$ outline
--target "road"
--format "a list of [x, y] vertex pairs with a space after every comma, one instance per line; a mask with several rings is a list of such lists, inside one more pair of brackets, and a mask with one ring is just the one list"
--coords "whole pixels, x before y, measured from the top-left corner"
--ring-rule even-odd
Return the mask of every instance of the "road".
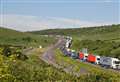
[[83, 69], [82, 71], [82, 68], [79, 74], [79, 72], [75, 72], [73, 71], [73, 67], [71, 66], [67, 67], [61, 66], [63, 65], [58, 65], [56, 62], [55, 55], [54, 51], [58, 48], [62, 47], [65, 43], [65, 39], [64, 38], [59, 38], [57, 43], [56, 41], [56, 44], [52, 45], [49, 47], [48, 48], [46, 52], [41, 56], [40, 55], [40, 59], [49, 64], [52, 65], [58, 69], [61, 69], [67, 73], [71, 74], [72, 75], [78, 76], [79, 77], [81, 73], [85, 73], [87, 72]]
[[[52, 45], [49, 47], [48, 48], [46, 52], [41, 56], [40, 57], [40, 58], [49, 64], [55, 64], [55, 58], [54, 54], [55, 56], [54, 51], [55, 49], [60, 47], [63, 46], [64, 40], [65, 39], [60, 38], [56, 44]], [[57, 67], [58, 67], [58, 66], [57, 65]]]

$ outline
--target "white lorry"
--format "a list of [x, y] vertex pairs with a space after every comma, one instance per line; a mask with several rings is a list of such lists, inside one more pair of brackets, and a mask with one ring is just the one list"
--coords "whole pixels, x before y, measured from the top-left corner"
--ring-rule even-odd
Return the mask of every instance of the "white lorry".
[[70, 47], [72, 43], [72, 37], [67, 36], [65, 46], [66, 48], [70, 48]]
[[101, 57], [97, 55], [96, 56], [96, 61], [95, 59], [96, 63], [95, 61], [96, 64], [100, 64], [100, 59]]
[[109, 67], [115, 69], [119, 69], [120, 65], [120, 60], [116, 58], [106, 57], [100, 57], [100, 64], [105, 67]]

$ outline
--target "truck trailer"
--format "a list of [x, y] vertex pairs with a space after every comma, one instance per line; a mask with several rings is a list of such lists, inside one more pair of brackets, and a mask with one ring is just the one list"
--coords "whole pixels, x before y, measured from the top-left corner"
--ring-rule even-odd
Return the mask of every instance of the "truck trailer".
[[82, 60], [84, 59], [84, 53], [83, 52], [79, 52], [79, 59]]
[[79, 59], [85, 61], [87, 60], [88, 54], [89, 53], [79, 52]]
[[94, 54], [89, 54], [87, 58], [87, 61], [92, 63], [99, 64], [100, 62], [100, 56], [92, 55]]
[[120, 64], [120, 60], [116, 58], [108, 57], [101, 57], [100, 60], [100, 64], [105, 67], [109, 67], [115, 69], [119, 69]]

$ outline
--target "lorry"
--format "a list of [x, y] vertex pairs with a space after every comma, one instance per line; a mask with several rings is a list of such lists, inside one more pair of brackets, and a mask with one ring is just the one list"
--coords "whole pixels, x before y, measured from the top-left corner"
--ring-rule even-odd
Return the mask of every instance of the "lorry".
[[109, 67], [115, 69], [119, 69], [120, 65], [120, 60], [116, 58], [108, 57], [101, 57], [100, 60], [100, 65], [104, 67]]
[[68, 36], [66, 38], [65, 46], [66, 48], [70, 48], [72, 43], [72, 37]]
[[71, 54], [71, 50], [69, 48], [65, 48], [63, 47], [59, 49], [63, 52], [64, 56], [70, 56]]
[[91, 63], [98, 64], [100, 63], [100, 56], [92, 55], [94, 54], [89, 54], [87, 58], [87, 61]]
[[72, 41], [71, 40], [67, 40], [65, 44], [66, 49], [67, 48], [70, 48], [72, 43]]
[[78, 57], [78, 53], [76, 52], [74, 51], [76, 50], [71, 50], [71, 56], [73, 59], [77, 59]]
[[84, 59], [84, 53], [83, 52], [79, 52], [79, 59], [82, 60]]
[[85, 61], [87, 60], [88, 54], [89, 53], [79, 52], [79, 59]]
[[92, 55], [94, 54], [89, 54], [87, 58], [87, 61], [93, 63], [97, 62], [96, 61], [96, 56]]

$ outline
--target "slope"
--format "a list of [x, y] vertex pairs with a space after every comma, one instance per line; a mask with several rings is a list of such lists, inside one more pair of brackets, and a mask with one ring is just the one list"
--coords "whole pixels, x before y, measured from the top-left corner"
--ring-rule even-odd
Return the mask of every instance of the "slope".
[[47, 37], [38, 35], [31, 34], [29, 33], [21, 32], [14, 30], [9, 29], [0, 27], [0, 44], [2, 45], [6, 44], [4, 45], [14, 45], [29, 46], [35, 46], [42, 45], [44, 47], [50, 44], [51, 43], [55, 42], [55, 39], [51, 37]]
[[84, 48], [88, 48], [89, 53], [95, 53], [93, 54], [108, 56], [120, 58], [120, 24], [116, 25], [114, 25], [104, 26], [96, 27], [82, 28], [65, 29], [52, 29], [40, 31], [35, 31], [30, 33], [38, 34], [42, 34], [45, 35], [43, 34], [61, 35], [65, 35], [72, 36], [73, 38], [73, 43], [72, 48], [78, 51], [83, 49]]

